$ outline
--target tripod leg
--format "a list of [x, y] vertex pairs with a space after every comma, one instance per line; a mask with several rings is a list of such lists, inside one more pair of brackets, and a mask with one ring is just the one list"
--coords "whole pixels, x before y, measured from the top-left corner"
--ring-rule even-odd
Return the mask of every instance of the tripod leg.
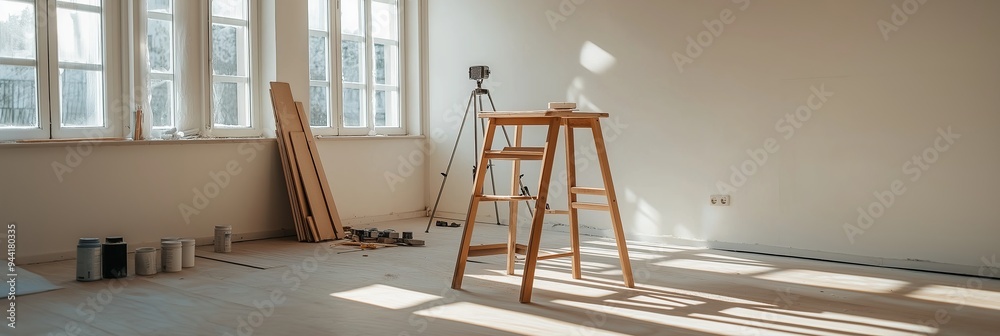
[[464, 116], [454, 144], [446, 170], [443, 174], [443, 179], [433, 208], [426, 228], [424, 233], [429, 233], [429, 229], [434, 220], [435, 215], [443, 193], [453, 162], [455, 158], [459, 143], [464, 129], [465, 123], [468, 118], [470, 110], [473, 104], [475, 96], [475, 91], [470, 96]]

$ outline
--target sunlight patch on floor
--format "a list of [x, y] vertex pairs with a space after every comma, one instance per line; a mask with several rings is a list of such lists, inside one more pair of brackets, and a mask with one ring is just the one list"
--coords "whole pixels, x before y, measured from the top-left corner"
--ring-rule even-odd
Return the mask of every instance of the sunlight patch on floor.
[[748, 265], [737, 263], [731, 263], [702, 260], [680, 259], [655, 262], [654, 265], [668, 267], [681, 268], [699, 271], [706, 271], [727, 274], [739, 273], [742, 274], [757, 274], [775, 270], [775, 268], [762, 266]]
[[[627, 335], [620, 333], [598, 329], [592, 329], [582, 325], [558, 320], [541, 316], [497, 308], [466, 302], [458, 302], [451, 304], [414, 312], [417, 315], [469, 324], [506, 332], [528, 335]], [[585, 322], [585, 317], [581, 317], [580, 323]]]
[[[853, 334], [880, 335], [920, 335], [935, 332], [936, 330], [926, 327], [910, 324], [906, 331], [890, 328], [881, 327], [882, 323], [895, 322], [878, 320], [877, 326], [853, 321], [835, 321], [804, 317], [771, 310], [759, 310], [736, 307], [724, 310], [720, 313], [747, 320], [757, 321], [761, 327], [809, 335], [849, 335]], [[919, 331], [911, 330], [918, 327]]]
[[[568, 281], [577, 281], [571, 278], [570, 274], [565, 274], [545, 271], [537, 268], [533, 287], [536, 291], [541, 290], [555, 292], [573, 296], [600, 297], [616, 294], [617, 292], [603, 289], [546, 280], [542, 278], [555, 279], [564, 279]], [[490, 275], [470, 274], [465, 277], [469, 277], [489, 281], [509, 284], [520, 288], [522, 281], [521, 276], [508, 276], [504, 270], [491, 270], [491, 272], [499, 275]]]
[[440, 299], [443, 297], [380, 284], [372, 285], [347, 291], [329, 294], [330, 296], [362, 303], [364, 303], [390, 309], [403, 309], [413, 307], [428, 302]]
[[902, 288], [909, 283], [897, 280], [840, 273], [836, 273], [811, 270], [791, 269], [754, 276], [755, 278], [788, 283], [811, 286], [819, 286], [844, 290], [874, 293], [889, 293]]
[[740, 326], [735, 324], [694, 318], [689, 317], [655, 313], [643, 310], [624, 308], [616, 304], [597, 304], [564, 300], [554, 300], [553, 303], [586, 310], [589, 311], [588, 316], [594, 316], [595, 323], [600, 327], [601, 316], [612, 319], [606, 315], [611, 315], [622, 318], [635, 320], [683, 329], [703, 332], [712, 334], [727, 335], [734, 335], [739, 334]]
[[966, 306], [971, 306], [988, 309], [996, 310], [1000, 310], [1000, 293], [978, 289], [975, 287], [982, 287], [982, 281], [991, 281], [982, 279], [971, 278], [960, 286], [927, 285], [906, 295], [907, 297], [924, 300], [939, 302], [946, 305], [950, 305], [941, 308], [951, 309], [955, 307]]

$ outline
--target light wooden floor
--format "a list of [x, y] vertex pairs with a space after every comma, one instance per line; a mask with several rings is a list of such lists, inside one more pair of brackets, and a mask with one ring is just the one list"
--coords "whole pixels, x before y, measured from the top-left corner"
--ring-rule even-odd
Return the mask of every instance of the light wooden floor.
[[[433, 227], [430, 235], [422, 234], [426, 218], [375, 224], [379, 228], [414, 231], [427, 241], [428, 247], [397, 247], [365, 252], [335, 254], [345, 248], [325, 249], [330, 244], [306, 244], [283, 239], [234, 244], [234, 252], [267, 259], [265, 264], [282, 266], [258, 269], [198, 258], [196, 268], [177, 273], [90, 283], [73, 282], [75, 262], [69, 261], [25, 266], [66, 289], [19, 298], [18, 335], [344, 335], [717, 335], [997, 335], [1000, 331], [1000, 280], [982, 280], [981, 284], [972, 278], [760, 255], [629, 243], [637, 281], [636, 289], [623, 289], [613, 244], [610, 240], [584, 239], [584, 280], [572, 280], [567, 260], [540, 261], [533, 304], [523, 305], [516, 300], [520, 277], [503, 275], [503, 256], [473, 258], [462, 292], [448, 289], [461, 229]], [[476, 243], [505, 242], [506, 228], [482, 224], [477, 226]], [[564, 233], [546, 232], [543, 236], [547, 246], [558, 248], [568, 239]]]

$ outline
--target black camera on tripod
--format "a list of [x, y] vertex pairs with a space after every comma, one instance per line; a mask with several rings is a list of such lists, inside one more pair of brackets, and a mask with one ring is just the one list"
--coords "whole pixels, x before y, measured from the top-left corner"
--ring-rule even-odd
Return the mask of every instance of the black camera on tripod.
[[489, 67], [490, 66], [473, 66], [469, 68], [469, 76], [471, 80], [481, 81], [489, 78], [491, 73]]

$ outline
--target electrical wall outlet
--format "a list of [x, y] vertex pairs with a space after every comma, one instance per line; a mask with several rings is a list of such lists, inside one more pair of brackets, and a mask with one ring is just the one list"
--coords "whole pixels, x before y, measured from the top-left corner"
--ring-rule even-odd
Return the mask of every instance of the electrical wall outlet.
[[731, 196], [729, 195], [712, 195], [710, 198], [710, 205], [715, 206], [730, 206], [731, 204]]

